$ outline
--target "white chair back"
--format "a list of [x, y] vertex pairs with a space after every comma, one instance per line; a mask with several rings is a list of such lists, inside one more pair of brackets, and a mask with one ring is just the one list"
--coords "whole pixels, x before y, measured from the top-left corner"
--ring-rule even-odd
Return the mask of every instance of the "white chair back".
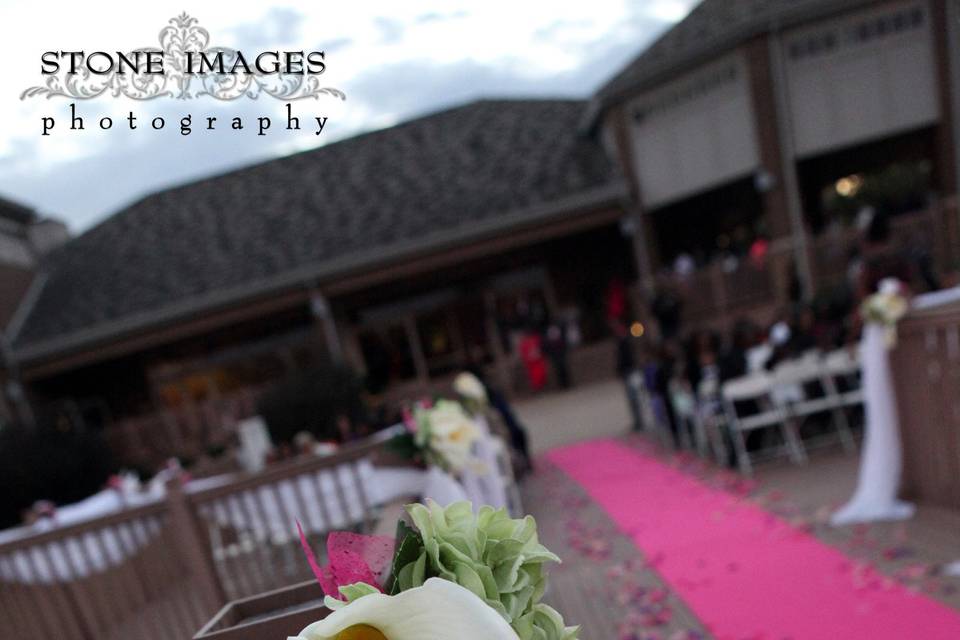
[[267, 427], [263, 418], [258, 415], [238, 422], [236, 427], [240, 443], [239, 462], [244, 470], [250, 472], [259, 472], [264, 468], [267, 456], [273, 447]]
[[823, 365], [830, 374], [836, 376], [843, 376], [857, 373], [860, 368], [860, 364], [858, 360], [858, 353], [852, 353], [847, 349], [838, 349], [825, 354], [823, 361]]
[[751, 348], [746, 353], [747, 367], [748, 373], [754, 373], [763, 371], [767, 363], [772, 356], [773, 352], [773, 347], [768, 343], [764, 343]]
[[[739, 467], [744, 474], [750, 474], [753, 470], [743, 432], [769, 428], [778, 429], [783, 435], [786, 450], [795, 463], [805, 463], [806, 455], [794, 425], [781, 404], [774, 401], [772, 395], [775, 388], [775, 382], [773, 377], [764, 372], [758, 372], [728, 381], [722, 385], [721, 391], [725, 413]], [[749, 401], [755, 402], [758, 410], [748, 415], [740, 415], [737, 404]]]
[[772, 378], [766, 372], [756, 372], [725, 382], [721, 388], [721, 393], [724, 399], [731, 402], [736, 402], [752, 400], [768, 396], [773, 386]]

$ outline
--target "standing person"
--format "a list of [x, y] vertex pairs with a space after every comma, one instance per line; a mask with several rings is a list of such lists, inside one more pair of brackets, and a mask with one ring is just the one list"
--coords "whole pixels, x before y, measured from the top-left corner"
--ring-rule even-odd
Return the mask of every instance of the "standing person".
[[545, 386], [547, 379], [547, 366], [543, 353], [541, 336], [534, 330], [528, 329], [520, 341], [518, 347], [521, 359], [525, 367], [529, 385], [532, 391], [540, 391]]
[[614, 277], [609, 283], [604, 298], [605, 315], [608, 323], [624, 323], [627, 312], [627, 294], [626, 287], [621, 279]]
[[614, 321], [612, 327], [617, 342], [616, 355], [616, 371], [623, 382], [632, 419], [632, 429], [639, 432], [643, 427], [640, 393], [640, 387], [643, 383], [642, 378], [637, 366], [629, 333], [622, 322]]
[[551, 322], [545, 331], [544, 350], [549, 358], [559, 386], [563, 389], [568, 389], [571, 385], [567, 357], [567, 336], [565, 322]]
[[679, 334], [680, 322], [681, 302], [672, 291], [665, 278], [661, 278], [651, 304], [651, 311], [657, 320], [662, 340], [671, 340]]
[[863, 268], [860, 275], [859, 299], [862, 300], [878, 291], [879, 283], [888, 278], [895, 278], [909, 287], [916, 282], [914, 266], [907, 254], [893, 243], [889, 217], [884, 214], [874, 213], [867, 224], [861, 240], [861, 252], [863, 256]]
[[752, 347], [756, 346], [758, 329], [749, 320], [739, 319], [734, 325], [729, 342], [721, 353], [718, 363], [719, 381], [723, 382], [748, 374], [748, 364], [747, 353]]

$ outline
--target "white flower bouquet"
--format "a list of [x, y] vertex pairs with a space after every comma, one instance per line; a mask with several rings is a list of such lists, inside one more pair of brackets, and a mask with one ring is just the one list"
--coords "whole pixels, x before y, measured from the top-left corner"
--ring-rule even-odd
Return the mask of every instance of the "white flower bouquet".
[[455, 475], [459, 473], [468, 465], [475, 462], [472, 452], [474, 443], [481, 437], [481, 431], [472, 417], [455, 401], [442, 399], [431, 404], [420, 402], [406, 412], [404, 422], [407, 432], [395, 437], [390, 446], [394, 451], [418, 463], [436, 466]]
[[903, 292], [903, 285], [897, 279], [889, 278], [881, 281], [878, 292], [866, 298], [861, 306], [860, 312], [864, 322], [880, 324], [886, 331], [886, 340], [888, 348], [895, 346], [897, 337], [896, 328], [898, 322], [906, 313], [909, 307], [909, 303]]

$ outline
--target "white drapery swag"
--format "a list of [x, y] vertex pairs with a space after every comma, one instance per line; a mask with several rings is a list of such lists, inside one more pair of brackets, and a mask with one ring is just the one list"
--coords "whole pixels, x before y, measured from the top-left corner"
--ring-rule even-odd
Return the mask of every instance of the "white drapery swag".
[[912, 517], [915, 511], [914, 505], [897, 499], [902, 469], [902, 455], [895, 397], [888, 354], [886, 328], [876, 322], [865, 325], [860, 347], [865, 414], [865, 438], [861, 456], [857, 488], [852, 498], [831, 517], [831, 525], [840, 526], [856, 523], [883, 520], [900, 520]]
[[461, 472], [461, 480], [469, 500], [473, 503], [475, 510], [484, 504], [497, 508], [508, 507], [507, 483], [499, 468], [498, 450], [485, 417], [481, 415], [475, 418], [480, 435], [472, 450], [476, 464], [470, 465]]

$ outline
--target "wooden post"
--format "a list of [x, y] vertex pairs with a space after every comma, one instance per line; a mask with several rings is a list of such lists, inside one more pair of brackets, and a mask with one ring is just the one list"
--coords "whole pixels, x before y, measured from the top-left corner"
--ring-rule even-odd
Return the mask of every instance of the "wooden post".
[[706, 267], [709, 271], [709, 275], [710, 287], [714, 293], [715, 309], [719, 317], [710, 318], [709, 323], [713, 325], [723, 327], [725, 331], [728, 324], [728, 315], [730, 311], [730, 296], [727, 290], [727, 279], [723, 269], [723, 265], [719, 263], [714, 263]]
[[403, 319], [403, 324], [411, 351], [418, 380], [421, 384], [426, 385], [429, 381], [429, 373], [419, 334], [416, 327], [415, 317], [411, 314], [407, 314]]
[[955, 101], [960, 100], [957, 79], [960, 75], [960, 63], [957, 59], [960, 54], [956, 38], [960, 33], [956, 22], [960, 17], [954, 0], [931, 0], [929, 21], [933, 43], [934, 68], [938, 87], [938, 103], [940, 114], [934, 137], [935, 169], [941, 192], [949, 196], [957, 193], [958, 167], [955, 147], [960, 140], [955, 119], [958, 107]]
[[204, 541], [198, 521], [192, 510], [187, 497], [184, 493], [179, 478], [174, 478], [166, 483], [166, 501], [170, 526], [175, 539], [179, 542], [179, 549], [187, 566], [191, 568], [195, 574], [202, 596], [207, 615], [211, 615], [227, 602], [225, 592], [217, 575], [209, 547]]
[[364, 375], [367, 373], [366, 366], [359, 340], [356, 328], [350, 324], [342, 314], [340, 314], [334, 318], [338, 328], [338, 334], [342, 337], [343, 350], [345, 362], [351, 366], [357, 372]]
[[790, 99], [784, 59], [782, 39], [778, 30], [774, 29], [768, 37], [768, 50], [770, 75], [774, 98], [773, 103], [777, 125], [777, 138], [779, 142], [781, 172], [797, 273], [803, 285], [804, 296], [809, 299], [813, 295], [815, 284], [808, 247], [808, 241], [798, 181], [794, 144], [793, 124], [789, 106]]
[[651, 218], [643, 213], [642, 198], [637, 171], [634, 163], [630, 137], [630, 130], [627, 111], [622, 105], [613, 109], [608, 119], [609, 126], [612, 127], [612, 139], [619, 166], [623, 167], [631, 194], [630, 199], [622, 204], [632, 223], [631, 236], [633, 253], [638, 279], [646, 296], [652, 296], [654, 289], [654, 265], [659, 259]]
[[495, 293], [487, 289], [484, 293], [485, 318], [489, 343], [494, 359], [495, 374], [501, 390], [508, 395], [512, 392], [512, 386], [509, 374], [509, 366], [503, 347], [503, 338], [496, 320], [497, 314]]
[[333, 315], [328, 301], [319, 291], [313, 291], [310, 296], [310, 309], [313, 316], [319, 325], [323, 333], [325, 343], [329, 356], [335, 361], [341, 361], [343, 356], [342, 348]]

